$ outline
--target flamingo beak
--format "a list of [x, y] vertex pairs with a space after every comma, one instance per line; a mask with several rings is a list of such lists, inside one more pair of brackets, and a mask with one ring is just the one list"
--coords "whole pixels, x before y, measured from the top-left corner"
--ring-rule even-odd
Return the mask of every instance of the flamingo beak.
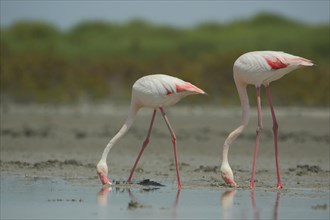
[[176, 87], [176, 92], [190, 91], [191, 92], [198, 94], [204, 94], [206, 95], [207, 93], [203, 91], [203, 90], [192, 84], [188, 82], [183, 83], [185, 84], [179, 84], [181, 85], [177, 84]]
[[231, 186], [229, 187], [237, 187], [238, 185], [233, 179], [225, 178], [223, 178], [226, 183], [227, 184]]
[[98, 175], [102, 184], [105, 185], [112, 185], [112, 184], [108, 179], [106, 175], [101, 172], [97, 172]]

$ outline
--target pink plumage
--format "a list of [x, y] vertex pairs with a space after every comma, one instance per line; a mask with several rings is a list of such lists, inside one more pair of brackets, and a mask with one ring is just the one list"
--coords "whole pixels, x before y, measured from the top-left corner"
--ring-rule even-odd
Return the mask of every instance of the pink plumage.
[[279, 79], [288, 73], [303, 66], [313, 66], [314, 64], [308, 59], [282, 52], [270, 51], [256, 51], [252, 52], [249, 52], [242, 55], [235, 61], [233, 69], [234, 75], [234, 79], [240, 99], [242, 110], [242, 118], [241, 125], [229, 134], [223, 145], [223, 158], [221, 166], [221, 174], [224, 181], [233, 186], [238, 186], [234, 180], [234, 177], [228, 161], [228, 153], [230, 144], [241, 134], [248, 123], [249, 119], [249, 101], [246, 89], [247, 85], [251, 84], [256, 87], [258, 108], [258, 126], [256, 132], [256, 138], [254, 156], [252, 170], [252, 176], [250, 182], [250, 188], [254, 188], [255, 172], [256, 162], [261, 132], [263, 128], [261, 107], [260, 90], [261, 85], [265, 86], [273, 121], [273, 127], [277, 176], [277, 188], [282, 188], [282, 184], [280, 178], [280, 174], [278, 158], [278, 125], [275, 114], [270, 93], [269, 84], [273, 81]]
[[132, 89], [132, 95], [130, 111], [125, 123], [116, 135], [110, 140], [103, 153], [101, 159], [97, 165], [97, 172], [103, 185], [112, 183], [107, 178], [108, 169], [106, 161], [107, 160], [107, 156], [110, 150], [119, 139], [129, 130], [135, 119], [136, 115], [140, 108], [145, 107], [153, 108], [153, 112], [146, 139], [144, 141], [142, 147], [131, 171], [128, 181], [129, 183], [141, 156], [149, 141], [154, 120], [158, 108], [161, 112], [163, 117], [171, 135], [174, 149], [174, 154], [177, 174], [178, 188], [181, 188], [181, 184], [178, 163], [176, 147], [176, 136], [171, 126], [163, 108], [163, 107], [170, 106], [175, 104], [187, 95], [196, 94], [205, 94], [205, 92], [197, 87], [188, 82], [186, 82], [178, 78], [162, 74], [155, 74], [142, 77], [135, 82]]
[[191, 94], [204, 94], [205, 92], [197, 87], [188, 82], [186, 82], [178, 78], [167, 75], [161, 74], [155, 74], [151, 75], [145, 76], [139, 79], [134, 83], [132, 91], [132, 101], [136, 102], [137, 105], [141, 105], [145, 107], [149, 107], [156, 108], [162, 106], [166, 107], [174, 105], [184, 97]]
[[307, 59], [282, 52], [270, 51], [255, 51], [246, 53], [239, 57], [234, 64], [234, 75], [235, 79], [244, 83], [251, 84], [257, 86], [264, 85], [268, 85], [269, 83], [282, 77], [286, 74], [290, 72], [303, 66], [313, 66], [313, 62]]

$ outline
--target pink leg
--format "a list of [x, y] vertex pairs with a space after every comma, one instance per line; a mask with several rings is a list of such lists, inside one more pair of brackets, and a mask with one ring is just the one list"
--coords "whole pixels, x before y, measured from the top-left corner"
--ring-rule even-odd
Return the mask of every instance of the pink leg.
[[174, 149], [174, 153], [176, 169], [177, 173], [178, 189], [181, 189], [181, 183], [179, 169], [178, 163], [178, 159], [176, 145], [176, 136], [173, 130], [165, 113], [162, 107], [159, 108], [162, 113], [163, 116], [168, 128], [169, 128], [170, 133], [172, 138], [172, 141]]
[[278, 155], [278, 125], [273, 106], [269, 86], [266, 86], [266, 91], [270, 108], [272, 116], [273, 124], [274, 143], [275, 147], [275, 158], [276, 162], [277, 178], [277, 187], [278, 189], [282, 188], [282, 184], [280, 178], [280, 173]]
[[142, 147], [140, 151], [133, 167], [130, 174], [128, 179], [127, 182], [131, 182], [131, 179], [138, 163], [143, 152], [147, 145], [148, 145], [151, 134], [151, 132], [154, 120], [156, 115], [157, 109], [154, 109], [151, 121], [147, 135], [147, 136], [143, 143]]
[[263, 127], [262, 122], [261, 102], [260, 95], [260, 87], [256, 87], [257, 96], [258, 112], [258, 126], [256, 130], [256, 139], [255, 146], [253, 163], [252, 170], [252, 176], [250, 182], [250, 188], [254, 188], [255, 173], [256, 163], [257, 156], [258, 152], [260, 138]]

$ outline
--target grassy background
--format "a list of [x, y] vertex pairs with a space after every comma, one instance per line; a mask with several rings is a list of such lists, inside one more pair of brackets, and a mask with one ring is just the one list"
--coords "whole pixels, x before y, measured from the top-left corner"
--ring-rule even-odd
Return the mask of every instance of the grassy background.
[[[197, 103], [229, 105], [237, 105], [239, 101], [232, 75], [232, 66], [237, 57], [246, 52], [256, 50], [274, 50], [283, 51], [304, 57], [312, 60], [319, 66], [311, 68], [304, 68], [290, 74], [283, 79], [272, 83], [272, 91], [276, 105], [329, 106], [329, 24], [317, 25], [308, 25], [296, 22], [274, 14], [261, 13], [248, 20], [238, 20], [227, 24], [215, 23], [206, 23], [190, 28], [178, 28], [167, 26], [159, 26], [140, 20], [134, 20], [124, 24], [111, 23], [99, 21], [86, 21], [79, 24], [67, 31], [60, 31], [57, 27], [47, 23], [37, 22], [19, 22], [9, 27], [1, 29], [1, 100], [6, 101], [28, 103], [53, 103], [58, 104], [82, 102], [102, 102], [107, 101], [116, 102], [127, 101], [130, 97], [132, 84], [141, 76], [156, 73], [164, 73], [182, 78], [195, 84], [206, 91], [210, 96], [193, 96], [183, 101], [187, 103]], [[255, 93], [253, 87], [249, 87], [250, 92], [251, 104], [255, 99]]]

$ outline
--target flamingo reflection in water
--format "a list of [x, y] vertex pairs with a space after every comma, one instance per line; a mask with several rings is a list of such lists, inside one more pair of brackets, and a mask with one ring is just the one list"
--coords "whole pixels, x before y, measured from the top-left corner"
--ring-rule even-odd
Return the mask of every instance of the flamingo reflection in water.
[[[252, 206], [254, 215], [254, 219], [258, 220], [260, 219], [260, 215], [259, 210], [257, 207], [254, 194], [255, 194], [255, 190], [251, 190], [250, 194]], [[281, 195], [281, 193], [279, 190], [276, 195], [276, 199], [274, 207], [273, 218], [274, 220], [278, 220], [278, 213], [279, 203]]]
[[230, 219], [232, 215], [231, 209], [232, 211], [233, 201], [234, 197], [237, 192], [237, 190], [228, 190], [230, 191], [225, 191], [222, 195], [220, 199], [220, 203], [223, 210], [223, 219]]
[[102, 206], [106, 206], [108, 202], [108, 194], [112, 189], [112, 187], [102, 187], [100, 191], [97, 194], [97, 203]]
[[[180, 189], [178, 189], [176, 195], [175, 200], [173, 204], [173, 206], [171, 210], [172, 210], [172, 219], [176, 219], [177, 215], [177, 210], [179, 202], [180, 194]], [[130, 189], [127, 189], [131, 201], [129, 203], [129, 207], [130, 205], [131, 204], [141, 204], [138, 201], [137, 197], [134, 195]]]
[[[100, 206], [106, 206], [108, 203], [109, 192], [112, 190], [112, 187], [103, 187], [97, 194], [97, 201]], [[176, 195], [175, 200], [173, 204], [172, 211], [172, 218], [175, 219], [176, 219], [177, 214], [177, 210], [179, 202], [180, 194], [180, 189], [178, 189]], [[140, 204], [137, 198], [129, 188], [126, 190], [127, 191], [129, 195], [130, 201], [128, 205], [129, 206], [133, 204]], [[125, 188], [124, 190], [125, 192]]]
[[[233, 218], [232, 213], [232, 209], [234, 202], [234, 198], [237, 192], [237, 190], [232, 190], [228, 191], [225, 191], [222, 195], [220, 199], [220, 203], [222, 208], [223, 214], [223, 219], [231, 219]], [[250, 195], [251, 203], [253, 211], [253, 219], [257, 220], [261, 219], [259, 209], [258, 209], [255, 197], [255, 190], [250, 190]], [[276, 195], [276, 197], [273, 214], [273, 218], [274, 220], [278, 220], [278, 212], [281, 194], [279, 190]]]

